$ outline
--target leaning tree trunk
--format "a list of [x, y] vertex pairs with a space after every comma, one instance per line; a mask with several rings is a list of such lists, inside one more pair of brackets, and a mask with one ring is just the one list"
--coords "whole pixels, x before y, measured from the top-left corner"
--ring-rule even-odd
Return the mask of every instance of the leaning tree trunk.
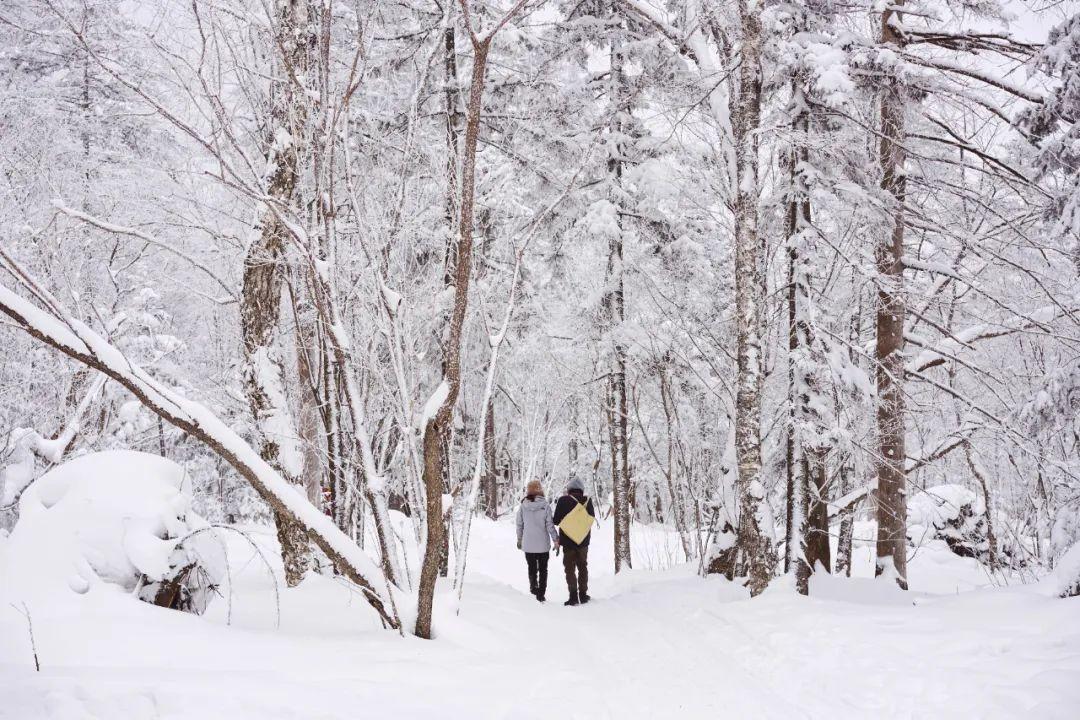
[[[204, 444], [248, 482], [275, 513], [288, 519], [291, 525], [302, 527], [309, 538], [324, 552], [339, 571], [355, 584], [386, 625], [397, 629], [401, 626], [394, 607], [392, 591], [383, 592], [375, 586], [375, 569], [371, 561], [320, 512], [304, 500], [298, 501], [287, 482], [231, 429], [205, 407], [182, 397], [127, 358], [114, 346], [85, 326], [80, 326], [77, 333], [68, 330], [78, 325], [57, 304], [45, 302], [43, 307], [32, 304], [0, 285], [0, 310], [33, 337], [120, 383], [146, 407], [166, 421]], [[28, 290], [39, 288], [40, 284], [19, 268], [14, 274]], [[0, 248], [0, 259], [9, 269], [18, 267]]]
[[762, 480], [761, 427], [762, 344], [761, 339], [762, 305], [765, 301], [766, 291], [762, 269], [763, 251], [758, 231], [758, 179], [757, 134], [760, 122], [762, 79], [761, 71], [762, 31], [759, 4], [740, 0], [738, 6], [742, 29], [739, 76], [740, 90], [735, 110], [734, 139], [736, 154], [736, 176], [734, 180], [736, 319], [737, 345], [737, 389], [735, 419], [735, 446], [738, 469], [737, 487], [740, 512], [738, 532], [738, 545], [752, 595], [760, 594], [771, 580], [775, 563], [775, 551], [772, 540], [773, 527]]
[[[261, 458], [291, 483], [301, 485], [302, 458], [295, 444], [296, 434], [287, 400], [284, 363], [274, 343], [279, 326], [283, 280], [284, 248], [288, 231], [263, 202], [257, 211], [251, 242], [246, 252], [240, 303], [241, 333], [244, 352], [243, 387], [255, 419]], [[298, 180], [301, 143], [306, 118], [302, 91], [291, 78], [302, 77], [307, 65], [307, 49], [300, 31], [307, 23], [307, 3], [301, 0], [280, 0], [276, 9], [278, 44], [281, 64], [280, 73], [288, 78], [273, 93], [271, 108], [270, 146], [268, 166], [272, 169], [266, 181], [266, 194], [275, 201], [287, 206], [292, 204]], [[300, 583], [311, 561], [306, 531], [286, 514], [277, 513], [275, 517], [287, 584], [291, 587]]]
[[[905, 156], [904, 103], [899, 79], [891, 78], [883, 83], [880, 98], [880, 161], [882, 173], [881, 187], [892, 198], [891, 231], [876, 247], [876, 265], [879, 279], [875, 355], [876, 364], [878, 456], [876, 575], [892, 577], [902, 589], [907, 589], [906, 566], [906, 509], [905, 440], [906, 411], [904, 393], [904, 331], [906, 310], [904, 297], [903, 258], [905, 227], [905, 197], [906, 193]], [[900, 47], [903, 39], [891, 23], [902, 17], [896, 10], [886, 9], [882, 14], [882, 44]]]

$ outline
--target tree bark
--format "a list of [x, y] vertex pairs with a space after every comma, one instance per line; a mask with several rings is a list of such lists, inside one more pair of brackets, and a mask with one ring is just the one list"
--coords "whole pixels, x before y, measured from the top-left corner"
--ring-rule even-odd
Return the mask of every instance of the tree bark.
[[301, 445], [303, 462], [300, 482], [310, 502], [317, 507], [323, 508], [323, 467], [320, 446], [324, 443], [319, 432], [320, 417], [318, 396], [317, 349], [313, 314], [308, 303], [298, 303], [295, 314], [296, 328], [297, 390], [299, 410], [299, 438]]
[[805, 359], [799, 359], [810, 351], [804, 345], [809, 333], [800, 308], [801, 295], [809, 290], [799, 284], [805, 279], [799, 264], [805, 261], [800, 257], [801, 233], [810, 221], [810, 203], [799, 174], [799, 162], [809, 159], [804, 137], [809, 125], [798, 77], [792, 83], [793, 105], [798, 105], [792, 127], [795, 144], [790, 155], [789, 172], [790, 193], [786, 218], [786, 233], [788, 248], [788, 286], [787, 290], [788, 336], [789, 425], [785, 443], [787, 491], [785, 573], [795, 569], [797, 592], [808, 595], [809, 578], [814, 566], [808, 561], [809, 495], [806, 450], [802, 445], [800, 429], [807, 420], [805, 390], [799, 386], [804, 380]]
[[970, 470], [981, 488], [984, 500], [984, 509], [987, 526], [988, 556], [988, 565], [991, 572], [995, 571], [998, 567], [997, 543], [993, 517], [993, 511], [992, 498], [990, 493], [986, 476], [979, 466], [972, 452], [970, 441], [964, 441], [964, 447], [966, 460]]
[[819, 565], [827, 572], [831, 572], [832, 567], [827, 499], [828, 486], [825, 457], [825, 453], [818, 448], [810, 448], [806, 454], [806, 474], [809, 493], [806, 538], [806, 562], [811, 574], [816, 571]]
[[[854, 506], [850, 506], [841, 510], [839, 514], [840, 521], [837, 554], [835, 569], [835, 574], [850, 577], [852, 561], [853, 545], [853, 534], [855, 510]], [[852, 491], [852, 477], [854, 470], [850, 455], [845, 454], [840, 465], [840, 483], [839, 493], [842, 498]]]
[[625, 58], [620, 36], [625, 24], [617, 3], [612, 3], [612, 17], [619, 22], [613, 33], [610, 50], [609, 96], [613, 115], [609, 132], [615, 135], [615, 142], [611, 143], [612, 153], [608, 160], [609, 180], [613, 197], [609, 198], [616, 208], [618, 230], [608, 238], [608, 257], [605, 278], [606, 290], [602, 300], [605, 330], [610, 340], [611, 354], [606, 384], [606, 415], [609, 439], [613, 500], [614, 556], [615, 572], [631, 567], [630, 529], [632, 512], [631, 483], [628, 461], [628, 408], [626, 375], [627, 363], [626, 346], [619, 337], [625, 318], [623, 251], [623, 179], [625, 150], [628, 128], [623, 116], [630, 111], [626, 76], [623, 67]]
[[484, 487], [485, 509], [487, 517], [497, 521], [499, 508], [498, 485], [498, 478], [496, 464], [495, 409], [494, 398], [492, 397], [489, 402], [484, 431], [485, 472], [483, 481]]
[[[891, 577], [903, 589], [907, 589], [906, 566], [906, 445], [905, 441], [906, 411], [903, 387], [905, 370], [904, 353], [904, 331], [906, 310], [904, 295], [903, 261], [905, 229], [905, 198], [906, 194], [904, 102], [899, 80], [890, 78], [883, 82], [880, 95], [880, 141], [879, 156], [882, 174], [881, 187], [892, 199], [891, 230], [876, 247], [876, 264], [878, 275], [878, 305], [876, 313], [876, 364], [878, 456], [876, 575]], [[882, 44], [901, 47], [903, 39], [892, 25], [902, 14], [890, 7], [882, 13]], [[898, 0], [895, 6], [903, 6], [903, 0]]]
[[[296, 433], [287, 400], [284, 364], [275, 344], [279, 323], [284, 276], [283, 265], [287, 231], [264, 203], [257, 210], [251, 241], [246, 253], [240, 303], [241, 331], [245, 362], [243, 367], [244, 389], [255, 420], [261, 458], [291, 483], [301, 485], [302, 461], [295, 447]], [[277, 35], [282, 73], [290, 76], [272, 93], [269, 162], [271, 169], [266, 188], [267, 195], [286, 206], [293, 202], [298, 180], [306, 113], [302, 94], [291, 78], [304, 75], [307, 65], [307, 49], [301, 31], [307, 23], [307, 0], [279, 0], [276, 7]], [[287, 584], [290, 588], [300, 583], [310, 563], [310, 553], [304, 529], [293, 523], [288, 515], [278, 513], [275, 517]]]
[[434, 591], [440, 568], [445, 563], [444, 552], [446, 532], [442, 509], [442, 497], [446, 480], [444, 476], [443, 439], [449, 433], [454, 410], [460, 390], [461, 375], [460, 360], [462, 334], [467, 308], [472, 259], [475, 183], [475, 162], [488, 57], [492, 35], [481, 40], [474, 37], [472, 45], [474, 52], [463, 152], [457, 254], [454, 270], [454, 302], [449, 321], [449, 329], [444, 355], [444, 370], [445, 396], [432, 417], [428, 419], [423, 430], [423, 483], [426, 495], [427, 523], [426, 542], [420, 577], [415, 635], [430, 639]]
[[737, 360], [737, 389], [735, 417], [735, 444], [738, 473], [737, 483], [740, 512], [738, 532], [739, 551], [748, 575], [748, 585], [752, 595], [759, 595], [772, 579], [775, 562], [771, 521], [762, 481], [761, 424], [762, 345], [761, 340], [762, 306], [766, 296], [762, 265], [763, 250], [758, 231], [758, 175], [757, 136], [760, 120], [762, 79], [761, 72], [762, 30], [759, 3], [739, 0], [738, 7], [742, 30], [739, 74], [740, 86], [733, 126], [736, 157], [736, 174], [734, 191]]
[[445, 130], [447, 156], [446, 161], [446, 194], [444, 200], [444, 213], [447, 233], [444, 254], [444, 285], [449, 286], [454, 283], [457, 254], [457, 239], [454, 231], [457, 218], [459, 157], [462, 116], [458, 83], [458, 70], [455, 27], [451, 24], [444, 32], [444, 96]]

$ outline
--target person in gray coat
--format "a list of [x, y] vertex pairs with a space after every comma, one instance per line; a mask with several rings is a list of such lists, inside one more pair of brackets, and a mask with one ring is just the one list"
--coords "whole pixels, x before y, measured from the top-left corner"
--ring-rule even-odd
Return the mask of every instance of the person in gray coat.
[[552, 510], [550, 504], [544, 496], [541, 483], [537, 480], [533, 480], [528, 483], [526, 496], [522, 502], [516, 517], [517, 537], [517, 548], [525, 552], [529, 576], [530, 591], [539, 602], [544, 602], [547, 582], [547, 570], [550, 550], [553, 544], [557, 548], [559, 544], [559, 537], [552, 519]]

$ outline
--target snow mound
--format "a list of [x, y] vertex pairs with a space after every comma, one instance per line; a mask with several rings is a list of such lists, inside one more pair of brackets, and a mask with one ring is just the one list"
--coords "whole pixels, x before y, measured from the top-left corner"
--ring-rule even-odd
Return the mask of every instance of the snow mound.
[[1063, 598], [1080, 596], [1080, 543], [1077, 543], [1058, 560], [1051, 573], [1046, 576], [1040, 584], [1043, 589], [1053, 595]]
[[971, 557], [983, 561], [988, 557], [989, 546], [984, 502], [972, 491], [962, 485], [946, 484], [928, 488], [910, 498], [908, 506], [908, 535], [914, 547], [921, 547], [935, 540], [942, 540], [947, 543], [952, 552], [963, 557]]
[[0, 549], [0, 572], [9, 588], [19, 588], [19, 601], [56, 602], [75, 593], [80, 595], [111, 588], [135, 594], [152, 603], [166, 581], [182, 578], [170, 606], [202, 612], [223, 570], [222, 552], [205, 522], [190, 510], [191, 497], [184, 489], [184, 469], [163, 457], [132, 451], [110, 451], [86, 455], [56, 467], [31, 484], [20, 498], [20, 519]]

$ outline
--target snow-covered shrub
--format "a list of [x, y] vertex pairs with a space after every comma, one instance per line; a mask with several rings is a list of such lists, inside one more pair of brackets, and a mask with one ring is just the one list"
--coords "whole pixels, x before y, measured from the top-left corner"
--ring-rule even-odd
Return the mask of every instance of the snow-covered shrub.
[[1069, 549], [1080, 544], [1080, 503], [1066, 505], [1060, 508], [1057, 513], [1050, 531], [1050, 545], [1049, 550], [1051, 558], [1055, 559], [1063, 557]]
[[1041, 581], [1041, 585], [1050, 594], [1063, 598], [1080, 596], [1080, 543], [1077, 543], [1068, 550], [1055, 562], [1053, 570]]
[[961, 485], [947, 484], [929, 488], [914, 495], [908, 500], [908, 538], [917, 547], [933, 540], [943, 540], [955, 554], [984, 561], [988, 560], [989, 546], [984, 502], [971, 490]]
[[222, 548], [205, 521], [190, 511], [191, 498], [186, 489], [184, 468], [165, 458], [133, 451], [109, 451], [86, 455], [56, 467], [31, 484], [20, 498], [20, 518], [4, 545], [4, 570], [13, 584], [43, 598], [70, 591], [83, 594], [112, 587], [135, 595], [142, 600], [199, 614], [206, 608], [224, 571]]

